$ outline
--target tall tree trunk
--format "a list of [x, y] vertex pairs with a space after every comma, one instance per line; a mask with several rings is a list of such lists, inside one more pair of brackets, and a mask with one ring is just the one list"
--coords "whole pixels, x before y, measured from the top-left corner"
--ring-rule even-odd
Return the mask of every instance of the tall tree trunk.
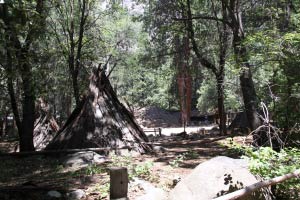
[[257, 93], [256, 95], [255, 87], [253, 81], [251, 69], [250, 65], [246, 57], [247, 57], [247, 51], [245, 47], [243, 46], [241, 38], [238, 36], [234, 36], [233, 47], [234, 45], [234, 51], [236, 58], [237, 64], [240, 65], [241, 70], [240, 75], [240, 83], [243, 96], [244, 104], [247, 117], [252, 131], [256, 129], [261, 125], [261, 121], [259, 118], [258, 111], [257, 113], [258, 106]]
[[7, 64], [6, 68], [7, 74], [7, 87], [10, 98], [10, 101], [13, 113], [17, 128], [21, 131], [21, 122], [18, 107], [15, 94], [13, 83], [12, 61], [11, 54], [9, 48], [7, 47]]
[[[34, 151], [33, 139], [33, 135], [35, 115], [35, 95], [34, 82], [33, 78], [32, 69], [29, 63], [29, 50], [33, 42], [34, 42], [41, 32], [41, 29], [44, 22], [43, 12], [44, 8], [43, 0], [37, 0], [35, 10], [38, 14], [30, 24], [29, 26], [27, 35], [25, 40], [22, 45], [17, 36], [18, 33], [16, 27], [13, 27], [14, 24], [11, 24], [10, 18], [8, 10], [6, 3], [1, 6], [3, 11], [0, 16], [5, 24], [6, 25], [5, 29], [7, 50], [6, 56], [7, 62], [6, 71], [8, 75], [7, 83], [9, 94], [11, 99], [11, 103], [17, 126], [20, 139], [20, 151]], [[17, 103], [15, 96], [13, 85], [12, 72], [13, 74], [12, 65], [12, 60], [13, 56], [12, 53], [14, 53], [17, 60], [17, 65], [16, 69], [19, 69], [21, 74], [23, 90], [22, 113], [22, 122], [20, 119]], [[22, 7], [21, 7], [19, 12], [25, 12]]]
[[[74, 96], [76, 104], [77, 106], [80, 102], [80, 94], [79, 90], [78, 77], [78, 72], [75, 68], [74, 71], [73, 69], [71, 73], [72, 77], [72, 81]], [[72, 60], [72, 63], [74, 63], [74, 60]]]
[[12, 47], [14, 46], [14, 42], [12, 38], [13, 33], [10, 26], [10, 22], [7, 15], [8, 15], [7, 5], [3, 3], [2, 8], [2, 15], [1, 17], [6, 25], [5, 31], [6, 51], [6, 67], [5, 67], [7, 75], [7, 87], [10, 98], [10, 101], [16, 124], [17, 127], [20, 132], [21, 130], [21, 121], [19, 113], [18, 106], [15, 94], [13, 83], [13, 72], [12, 65], [13, 67], [12, 58]]
[[[216, 20], [219, 37], [219, 46], [220, 50], [219, 55], [219, 64], [218, 71], [216, 75], [217, 84], [218, 100], [218, 112], [220, 121], [219, 126], [220, 133], [221, 135], [225, 135], [227, 134], [226, 123], [226, 115], [224, 103], [224, 81], [225, 73], [226, 55], [228, 47], [229, 37], [229, 33], [227, 24], [223, 21], [221, 24], [217, 21]], [[227, 21], [228, 19], [226, 8], [226, 4], [222, 3], [222, 14], [223, 20]], [[215, 16], [217, 19], [217, 14], [214, 10]]]
[[[78, 40], [76, 43], [75, 40], [74, 33], [75, 35], [74, 16], [75, 16], [74, 12], [74, 0], [70, 3], [71, 9], [71, 14], [70, 12], [71, 18], [69, 32], [70, 45], [69, 64], [69, 69], [72, 79], [72, 83], [75, 101], [76, 101], [76, 105], [78, 106], [80, 102], [80, 93], [78, 81], [79, 72], [81, 64], [81, 58], [83, 42], [83, 37], [85, 28], [84, 28], [86, 21], [86, 6], [87, 2], [86, 0], [82, 0], [82, 4], [81, 5], [81, 0], [78, 1], [79, 5], [80, 19], [78, 38]], [[77, 44], [77, 50], [75, 56], [75, 50]]]
[[[226, 116], [224, 104], [224, 80], [225, 72], [224, 68], [225, 68], [226, 57], [228, 37], [227, 30], [227, 26], [224, 22], [223, 25], [223, 29], [221, 30], [218, 23], [219, 38], [220, 42], [219, 62], [219, 66], [218, 67], [208, 60], [201, 54], [198, 46], [195, 39], [195, 35], [194, 30], [193, 23], [191, 19], [193, 18], [191, 9], [190, 0], [187, 0], [187, 14], [188, 18], [187, 25], [187, 29], [189, 33], [189, 37], [190, 37], [193, 49], [201, 65], [212, 71], [216, 78], [216, 80], [217, 84], [216, 84], [218, 96], [218, 116], [220, 121], [219, 125], [220, 135], [225, 135], [226, 133]], [[225, 19], [225, 10], [223, 10], [223, 16]]]
[[217, 116], [219, 119], [219, 126], [220, 134], [222, 135], [226, 135], [227, 131], [226, 130], [226, 116], [224, 102], [224, 76], [222, 75], [218, 76], [216, 76], [217, 84], [218, 108], [218, 116]]
[[23, 90], [24, 95], [23, 98], [23, 115], [21, 127], [21, 133], [19, 130], [20, 142], [20, 151], [34, 151], [33, 136], [34, 125], [35, 119], [35, 93], [33, 84], [33, 80], [31, 68], [25, 61], [22, 68], [23, 68], [22, 72]]
[[[258, 103], [257, 96], [254, 85], [252, 75], [251, 69], [248, 58], [247, 51], [246, 47], [244, 46], [243, 41], [245, 38], [243, 27], [242, 17], [242, 13], [240, 9], [240, 0], [230, 0], [228, 7], [228, 11], [231, 23], [231, 27], [233, 32], [233, 45], [236, 62], [240, 69], [241, 69], [240, 74], [240, 80], [241, 88], [243, 96], [244, 105], [248, 121], [249, 121], [250, 127], [252, 131], [256, 130], [263, 122], [259, 119], [258, 110]], [[260, 132], [261, 133], [254, 133], [254, 143], [260, 146], [265, 143], [265, 139], [264, 133]]]
[[68, 27], [68, 31], [70, 44], [69, 59], [68, 57], [69, 71], [71, 76], [73, 89], [73, 93], [75, 100], [77, 106], [80, 102], [80, 98], [78, 80], [78, 71], [76, 68], [75, 63], [77, 63], [77, 61], [75, 61], [75, 50], [76, 46], [75, 39], [75, 35], [74, 14], [74, 0], [73, 0], [71, 1], [70, 2], [70, 7], [71, 11], [70, 12], [70, 27]]

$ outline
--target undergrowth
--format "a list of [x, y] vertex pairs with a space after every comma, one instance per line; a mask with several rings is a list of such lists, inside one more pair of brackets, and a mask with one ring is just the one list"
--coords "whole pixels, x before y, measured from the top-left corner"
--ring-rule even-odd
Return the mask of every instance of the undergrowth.
[[193, 150], [192, 149], [188, 149], [188, 151], [180, 154], [176, 156], [173, 160], [169, 162], [170, 166], [175, 168], [180, 166], [183, 162], [184, 160], [195, 159], [199, 157], [199, 154]]
[[[300, 169], [300, 149], [296, 148], [284, 148], [278, 152], [273, 150], [269, 147], [259, 147], [261, 148], [246, 147], [231, 141], [230, 149], [237, 152], [243, 154], [242, 158], [248, 160], [250, 170], [253, 174], [261, 176], [264, 179], [270, 179], [276, 177], [293, 172], [298, 169]], [[282, 183], [276, 185], [272, 187], [273, 192], [275, 196], [279, 199], [300, 199], [300, 178], [293, 178], [295, 179], [290, 179]]]
[[158, 177], [156, 177], [152, 170], [153, 164], [154, 166], [153, 162], [149, 161], [137, 164], [136, 165], [133, 161], [133, 158], [130, 156], [119, 156], [112, 154], [111, 157], [112, 162], [111, 166], [118, 167], [126, 167], [128, 171], [128, 175], [130, 180], [133, 180], [134, 177], [137, 177], [142, 178], [146, 180], [148, 180], [152, 182], [156, 182], [158, 179]]

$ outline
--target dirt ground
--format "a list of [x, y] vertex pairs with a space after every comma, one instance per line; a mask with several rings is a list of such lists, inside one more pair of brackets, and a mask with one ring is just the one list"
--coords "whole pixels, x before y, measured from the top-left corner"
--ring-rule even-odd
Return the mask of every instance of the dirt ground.
[[[226, 137], [207, 133], [208, 134], [198, 136], [198, 138], [183, 138], [179, 136], [167, 136], [154, 138], [154, 144], [159, 147], [159, 151], [152, 154], [143, 155], [132, 157], [125, 157], [111, 156], [109, 162], [102, 165], [89, 167], [78, 169], [64, 168], [59, 161], [59, 157], [55, 156], [54, 157], [36, 156], [25, 157], [1, 156], [0, 168], [1, 172], [0, 177], [0, 197], [6, 193], [12, 194], [18, 199], [26, 200], [26, 195], [31, 194], [27, 199], [40, 199], [38, 195], [44, 194], [50, 190], [55, 190], [63, 192], [78, 189], [82, 189], [86, 192], [88, 200], [101, 199], [108, 199], [109, 177], [107, 168], [116, 165], [122, 165], [128, 167], [129, 171], [139, 169], [138, 173], [136, 172], [132, 175], [151, 182], [155, 186], [161, 188], [167, 191], [173, 188], [177, 182], [184, 178], [188, 174], [200, 163], [213, 157], [222, 155], [227, 156], [236, 157], [237, 155], [229, 150], [221, 143], [226, 141]], [[144, 194], [143, 189], [137, 186], [130, 186], [128, 195], [130, 199], [135, 199], [136, 197]], [[0, 145], [7, 147], [9, 143]], [[34, 193], [37, 197], [33, 197]]]
[[[189, 136], [180, 136], [171, 133], [176, 129], [169, 128], [165, 128], [163, 136], [151, 137], [150, 139], [153, 143], [156, 151], [150, 154], [135, 156], [117, 156], [111, 153], [109, 157], [109, 162], [99, 165], [93, 165], [83, 168], [66, 168], [61, 164], [59, 155], [53, 156], [32, 156], [26, 157], [6, 156], [0, 155], [0, 199], [7, 199], [38, 200], [50, 190], [55, 190], [63, 193], [80, 188], [86, 192], [88, 200], [93, 200], [108, 199], [109, 189], [109, 181], [108, 168], [115, 166], [124, 166], [128, 168], [131, 181], [129, 185], [129, 199], [133, 200], [145, 193], [140, 186], [133, 184], [134, 177], [151, 182], [154, 186], [169, 191], [182, 179], [187, 175], [199, 164], [213, 157], [222, 155], [232, 157], [239, 156], [223, 145], [228, 140], [226, 136], [219, 136], [212, 126], [208, 127], [198, 127], [191, 129]], [[166, 111], [153, 108], [139, 112], [137, 120], [141, 126], [146, 125], [149, 127], [178, 127], [178, 116]], [[0, 152], [13, 152], [16, 146], [17, 142], [13, 140], [0, 141]], [[235, 140], [241, 142], [243, 137], [235, 137]]]

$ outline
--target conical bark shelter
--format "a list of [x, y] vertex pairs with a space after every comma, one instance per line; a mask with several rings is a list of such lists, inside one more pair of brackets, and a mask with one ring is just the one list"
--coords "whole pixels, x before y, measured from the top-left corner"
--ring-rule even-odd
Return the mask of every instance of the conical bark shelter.
[[49, 106], [44, 102], [42, 98], [39, 98], [37, 103], [36, 110], [38, 111], [37, 114], [34, 126], [33, 141], [35, 149], [36, 150], [41, 150], [45, 148], [54, 137], [55, 135], [59, 129], [59, 127], [56, 121], [52, 115], [50, 111]]
[[95, 68], [90, 79], [90, 82], [88, 94], [84, 97], [80, 104], [76, 107], [64, 126], [58, 133], [46, 149], [70, 149], [93, 148], [104, 147], [121, 148], [127, 146], [131, 147], [131, 149], [143, 154], [151, 150], [151, 146], [145, 143], [148, 141], [147, 137], [135, 121], [132, 115], [118, 99], [104, 71], [100, 68]]

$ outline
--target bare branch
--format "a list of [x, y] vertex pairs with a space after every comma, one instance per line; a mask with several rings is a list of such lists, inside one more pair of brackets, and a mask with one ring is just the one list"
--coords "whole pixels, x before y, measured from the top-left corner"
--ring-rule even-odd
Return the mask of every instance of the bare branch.
[[231, 193], [225, 195], [214, 199], [215, 200], [232, 200], [237, 199], [253, 192], [261, 188], [266, 187], [273, 185], [275, 185], [282, 182], [292, 178], [299, 178], [300, 174], [300, 168], [292, 173], [287, 174], [277, 177], [267, 180], [258, 182], [249, 186], [247, 186], [244, 188]]

